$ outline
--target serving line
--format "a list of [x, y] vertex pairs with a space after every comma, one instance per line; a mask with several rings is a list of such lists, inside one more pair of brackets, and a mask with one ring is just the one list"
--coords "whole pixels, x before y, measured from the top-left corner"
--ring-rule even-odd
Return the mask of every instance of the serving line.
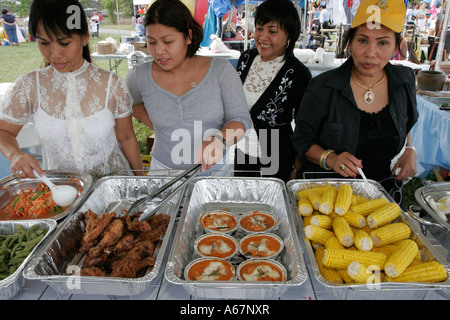
[[[18, 294], [11, 298], [11, 300], [115, 300], [200, 300], [209, 300], [190, 295], [181, 285], [171, 283], [167, 281], [164, 275], [165, 270], [161, 270], [154, 285], [137, 295], [131, 296], [125, 296], [103, 295], [97, 294], [93, 295], [79, 294], [60, 294], [44, 282], [37, 280], [26, 280], [24, 287]], [[306, 252], [306, 248], [304, 242], [300, 241], [308, 273], [308, 278], [302, 285], [291, 287], [280, 296], [279, 300], [334, 300], [335, 298], [329, 294], [327, 288], [315, 278], [313, 267]], [[423, 299], [428, 300], [446, 300], [450, 299], [449, 292], [430, 290]], [[426, 237], [438, 252], [443, 256], [447, 256], [447, 250], [438, 243], [429, 232]], [[180, 216], [183, 209], [180, 206], [168, 246], [168, 249], [172, 247], [178, 227]], [[166, 250], [163, 265], [165, 266], [170, 252]], [[297, 231], [297, 235], [301, 240], [301, 234]]]

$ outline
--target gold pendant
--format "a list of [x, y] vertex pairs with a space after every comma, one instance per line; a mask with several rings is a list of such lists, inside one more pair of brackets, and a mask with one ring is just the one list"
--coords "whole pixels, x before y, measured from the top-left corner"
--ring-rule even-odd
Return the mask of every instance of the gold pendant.
[[372, 90], [367, 91], [364, 95], [364, 101], [368, 104], [372, 103], [374, 99], [374, 92], [373, 94]]
[[192, 88], [196, 87], [197, 83], [194, 81], [191, 82], [191, 87], [194, 87]]

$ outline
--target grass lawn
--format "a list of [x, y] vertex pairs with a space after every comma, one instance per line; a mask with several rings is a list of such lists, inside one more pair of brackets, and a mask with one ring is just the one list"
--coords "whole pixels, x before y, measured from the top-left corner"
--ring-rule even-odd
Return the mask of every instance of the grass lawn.
[[[26, 42], [28, 43], [23, 43], [18, 46], [0, 46], [0, 59], [3, 63], [0, 66], [0, 82], [12, 82], [19, 76], [35, 69], [43, 67], [44, 65], [43, 59], [40, 53], [36, 42]], [[105, 40], [108, 36], [116, 39], [119, 43], [120, 39], [117, 34], [104, 34], [100, 33], [99, 39], [90, 39], [90, 48], [92, 53], [96, 51], [96, 43], [101, 40]], [[118, 75], [125, 78], [128, 71], [127, 61], [123, 60], [118, 69]], [[107, 70], [109, 70], [109, 65], [108, 60], [94, 60], [93, 63], [98, 66]]]
[[[0, 46], [0, 61], [3, 61], [0, 65], [0, 82], [14, 82], [19, 76], [44, 66], [44, 61], [42, 56], [40, 53], [36, 42], [26, 42], [28, 43], [23, 43], [18, 46]], [[148, 154], [147, 145], [147, 137], [151, 135], [151, 131], [149, 128], [133, 119], [134, 126], [142, 154]], [[116, 39], [119, 43], [120, 40], [118, 35], [114, 34], [102, 34], [100, 30], [100, 35], [98, 39], [90, 39], [90, 48], [92, 53], [96, 51], [96, 43], [109, 37]], [[118, 69], [118, 75], [125, 79], [128, 72], [128, 65], [126, 60], [123, 60]], [[104, 69], [109, 70], [109, 64], [108, 60], [93, 60], [94, 64]], [[104, 26], [104, 28], [111, 28], [108, 26]]]

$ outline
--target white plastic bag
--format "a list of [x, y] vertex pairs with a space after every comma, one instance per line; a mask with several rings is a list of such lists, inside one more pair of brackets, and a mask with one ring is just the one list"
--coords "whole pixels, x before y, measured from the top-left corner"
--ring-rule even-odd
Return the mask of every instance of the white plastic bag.
[[211, 50], [215, 53], [228, 53], [229, 51], [229, 49], [227, 47], [217, 35], [213, 34], [215, 35], [211, 35], [211, 39], [213, 40], [210, 47], [211, 47]]

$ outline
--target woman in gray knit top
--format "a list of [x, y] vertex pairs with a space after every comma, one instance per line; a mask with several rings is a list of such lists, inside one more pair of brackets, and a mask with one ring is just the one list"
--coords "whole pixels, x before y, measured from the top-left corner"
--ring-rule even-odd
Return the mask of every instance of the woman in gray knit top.
[[219, 172], [220, 176], [231, 171], [234, 160], [225, 158], [226, 148], [236, 143], [251, 126], [251, 121], [247, 108], [246, 101], [239, 77], [230, 63], [225, 60], [195, 55], [203, 38], [202, 28], [193, 18], [186, 6], [178, 0], [163, 1], [157, 0], [150, 7], [144, 19], [147, 42], [153, 61], [138, 65], [127, 75], [127, 82], [134, 105], [133, 115], [155, 131], [155, 140], [152, 152], [152, 162], [150, 170], [167, 169], [186, 169], [196, 162], [202, 161], [202, 171]]

